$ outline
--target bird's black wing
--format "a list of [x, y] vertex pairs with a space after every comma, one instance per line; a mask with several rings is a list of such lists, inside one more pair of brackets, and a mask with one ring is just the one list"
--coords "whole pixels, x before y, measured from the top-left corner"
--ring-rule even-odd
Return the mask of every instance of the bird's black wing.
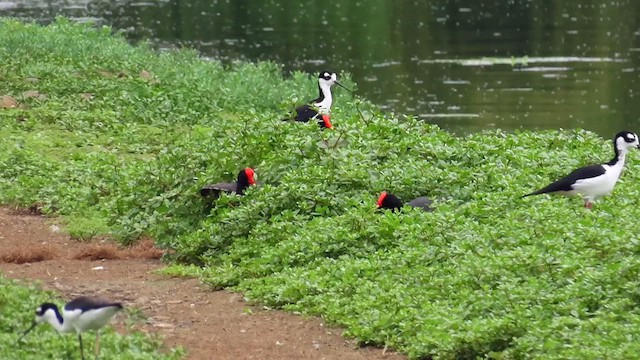
[[312, 119], [317, 117], [318, 116], [318, 112], [310, 105], [301, 105], [294, 110], [296, 110], [296, 114], [295, 121], [304, 122], [308, 122]]
[[237, 183], [215, 183], [217, 184], [206, 185], [201, 188], [200, 191], [201, 196], [206, 197], [219, 197], [221, 192], [237, 192]]
[[409, 202], [407, 205], [414, 207], [422, 208], [425, 211], [433, 211], [433, 209], [431, 206], [433, 202], [430, 198], [424, 196], [415, 199]]
[[578, 180], [583, 179], [596, 177], [604, 174], [606, 169], [601, 165], [592, 165], [584, 167], [575, 170], [568, 175], [552, 183], [541, 189], [525, 195], [523, 197], [541, 194], [563, 191], [569, 191], [573, 190], [573, 186]]
[[96, 298], [82, 296], [74, 299], [68, 303], [64, 307], [65, 311], [81, 310], [83, 312], [94, 309], [109, 307], [116, 307], [122, 310], [122, 303], [112, 302]]

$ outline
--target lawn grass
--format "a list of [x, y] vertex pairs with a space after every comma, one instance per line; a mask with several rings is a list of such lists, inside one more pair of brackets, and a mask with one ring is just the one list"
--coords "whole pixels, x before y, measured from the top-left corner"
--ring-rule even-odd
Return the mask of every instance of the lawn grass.
[[[409, 116], [379, 112], [373, 105], [339, 90], [332, 115], [335, 131], [320, 131], [316, 125], [280, 121], [294, 105], [315, 96], [315, 77], [297, 73], [283, 77], [280, 66], [269, 63], [239, 63], [229, 66], [202, 60], [190, 51], [157, 53], [145, 45], [133, 47], [107, 29], [93, 29], [61, 19], [47, 28], [4, 20], [0, 28], [3, 94], [16, 98], [23, 108], [0, 110], [0, 202], [21, 207], [37, 206], [46, 214], [64, 216], [79, 239], [106, 233], [126, 244], [146, 234], [174, 252], [168, 274], [196, 275], [214, 286], [241, 290], [250, 301], [320, 316], [342, 326], [362, 343], [393, 347], [417, 359], [504, 359], [629, 358], [640, 352], [639, 232], [640, 160], [637, 153], [630, 154], [622, 179], [611, 196], [601, 199], [591, 211], [583, 210], [581, 200], [547, 196], [518, 198], [581, 165], [608, 160], [613, 154], [611, 141], [586, 131], [490, 131], [458, 137]], [[263, 184], [241, 197], [224, 195], [208, 212], [197, 191], [202, 184], [231, 179], [245, 166], [254, 166]], [[435, 213], [407, 210], [400, 213], [374, 212], [376, 197], [384, 189], [406, 200], [425, 194], [437, 200]], [[39, 98], [23, 96], [27, 90], [47, 94]], [[356, 86], [344, 75], [347, 87]]]

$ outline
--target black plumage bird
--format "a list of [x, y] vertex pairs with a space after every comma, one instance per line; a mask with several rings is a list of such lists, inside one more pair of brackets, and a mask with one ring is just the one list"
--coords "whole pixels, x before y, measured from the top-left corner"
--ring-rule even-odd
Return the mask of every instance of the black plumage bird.
[[536, 191], [524, 195], [521, 197], [550, 193], [555, 193], [568, 196], [577, 194], [582, 196], [586, 208], [591, 209], [594, 201], [601, 197], [609, 194], [613, 189], [620, 176], [624, 166], [626, 153], [631, 149], [636, 148], [640, 148], [639, 140], [637, 135], [628, 131], [621, 131], [613, 138], [614, 156], [609, 162], [602, 164], [591, 165], [576, 169], [566, 176]]
[[[91, 330], [97, 331], [105, 326], [114, 315], [123, 309], [122, 303], [107, 301], [100, 299], [83, 296], [74, 299], [66, 304], [60, 311], [56, 304], [48, 303], [42, 303], [36, 310], [36, 315], [31, 327], [25, 331], [19, 341], [40, 323], [49, 323], [54, 329], [60, 333], [77, 332], [78, 338], [81, 354], [81, 358], [84, 359], [83, 343], [81, 333]], [[96, 340], [99, 338], [97, 333]]]
[[[333, 127], [330, 120], [330, 111], [333, 101], [331, 90], [331, 87], [335, 84], [349, 91], [351, 91], [337, 81], [337, 74], [327, 71], [321, 71], [318, 77], [318, 82], [319, 94], [318, 98], [312, 100], [307, 104], [296, 107], [295, 112], [294, 120], [300, 122], [308, 122], [312, 119], [317, 119], [319, 127], [332, 129]], [[282, 120], [290, 120], [289, 118]]]
[[200, 190], [200, 196], [207, 198], [218, 198], [222, 192], [235, 193], [239, 195], [243, 195], [245, 190], [250, 186], [256, 185], [257, 174], [255, 173], [254, 169], [248, 167], [238, 172], [237, 181], [232, 183], [224, 182], [203, 186]]
[[[398, 197], [393, 194], [383, 191], [378, 198], [377, 203], [377, 207], [380, 209], [389, 209], [393, 211], [400, 210], [404, 205], [404, 204]], [[412, 200], [405, 205], [409, 205], [408, 206], [420, 208], [427, 212], [433, 211], [432, 205], [433, 201], [429, 198], [425, 196], [423, 196]]]

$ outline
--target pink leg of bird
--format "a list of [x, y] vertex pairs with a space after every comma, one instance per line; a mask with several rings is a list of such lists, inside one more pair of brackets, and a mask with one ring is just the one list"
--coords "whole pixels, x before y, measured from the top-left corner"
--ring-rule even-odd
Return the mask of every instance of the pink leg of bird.
[[590, 210], [592, 209], [592, 205], [593, 205], [589, 200], [585, 200], [585, 205], [584, 203], [585, 208], [589, 209]]
[[96, 331], [96, 335], [95, 342], [94, 350], [96, 358], [98, 358], [100, 351], [100, 342], [99, 331]]
[[323, 114], [322, 117], [325, 127], [329, 129], [332, 129], [333, 127], [330, 120], [330, 116], [327, 114]]

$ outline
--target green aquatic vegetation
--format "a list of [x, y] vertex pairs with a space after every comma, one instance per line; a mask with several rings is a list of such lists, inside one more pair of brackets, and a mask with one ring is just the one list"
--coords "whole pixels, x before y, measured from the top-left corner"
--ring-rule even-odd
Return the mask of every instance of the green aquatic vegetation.
[[[66, 218], [68, 231], [82, 240], [105, 232], [125, 244], [143, 235], [153, 236], [159, 245], [173, 250], [166, 275], [198, 276], [213, 286], [242, 290], [248, 300], [322, 317], [343, 327], [362, 343], [398, 348], [412, 358], [469, 359], [482, 357], [499, 359], [628, 358], [638, 350], [638, 238], [640, 153], [629, 154], [624, 173], [613, 194], [598, 201], [591, 212], [584, 210], [580, 199], [546, 196], [519, 198], [581, 165], [610, 160], [611, 142], [587, 131], [490, 131], [458, 137], [409, 116], [381, 112], [372, 105], [337, 89], [332, 121], [336, 129], [320, 131], [314, 124], [282, 122], [286, 112], [315, 95], [315, 77], [299, 73], [283, 78], [281, 68], [271, 63], [225, 65], [200, 59], [191, 51], [157, 53], [145, 45], [134, 47], [107, 31], [59, 20], [49, 28], [6, 21], [0, 25], [1, 59], [7, 66], [0, 69], [6, 93], [20, 100], [26, 107], [0, 110], [0, 202], [30, 208]], [[202, 185], [221, 180], [231, 181], [244, 166], [254, 167], [262, 184], [239, 196], [225, 194], [208, 210], [197, 192]], [[407, 200], [424, 194], [436, 200], [432, 214], [409, 208], [397, 213], [375, 211], [376, 196], [385, 189]], [[47, 98], [20, 98], [28, 90], [41, 91]], [[341, 79], [349, 89], [354, 87], [347, 74]]]
[[[36, 307], [45, 302], [53, 302], [61, 306], [63, 302], [54, 294], [42, 291], [34, 286], [28, 286], [21, 285], [0, 275], [0, 358], [9, 360], [42, 359], [79, 358], [78, 338], [73, 334], [59, 334], [47, 324], [40, 325], [18, 342], [21, 335], [34, 320]], [[127, 360], [140, 359], [180, 359], [183, 355], [183, 351], [179, 349], [168, 351], [163, 349], [160, 340], [139, 332], [131, 331], [124, 335], [119, 334], [109, 327], [100, 330], [100, 353], [102, 358]], [[87, 346], [94, 338], [94, 331], [84, 334], [86, 350], [90, 350], [88, 357], [93, 350], [93, 346]], [[125, 309], [125, 316], [130, 311]]]

